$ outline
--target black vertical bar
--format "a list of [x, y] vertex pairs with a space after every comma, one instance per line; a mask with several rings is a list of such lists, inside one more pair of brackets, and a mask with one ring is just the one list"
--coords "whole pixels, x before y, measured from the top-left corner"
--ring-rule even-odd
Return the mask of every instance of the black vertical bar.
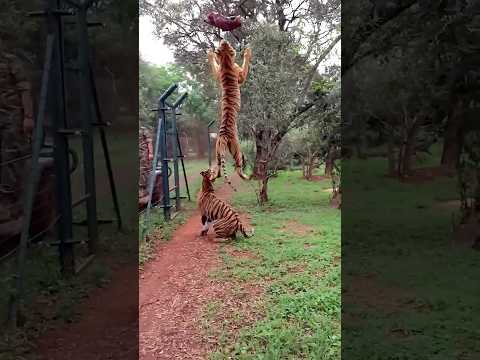
[[[160, 147], [160, 154], [162, 161], [162, 174], [162, 181], [163, 203], [164, 217], [166, 221], [169, 221], [171, 217], [170, 214], [170, 191], [169, 187], [168, 164], [168, 160], [167, 137], [167, 121], [168, 119], [165, 111], [163, 110], [163, 116], [161, 120]], [[160, 103], [163, 109], [164, 109], [166, 105], [164, 99]]]
[[86, 192], [90, 195], [86, 201], [88, 230], [89, 240], [88, 244], [90, 254], [95, 253], [97, 245], [98, 235], [97, 213], [96, 204], [95, 169], [94, 164], [94, 152], [92, 122], [90, 83], [88, 40], [87, 9], [84, 5], [77, 9], [77, 20], [79, 43], [78, 49], [79, 53], [78, 56], [81, 96], [81, 117], [83, 133], [82, 141], [83, 149], [84, 170], [85, 186]]
[[210, 128], [215, 121], [216, 120], [212, 120], [208, 125], [207, 127], [208, 145], [208, 154], [209, 168], [211, 168], [212, 157], [211, 154], [211, 141], [210, 132]]
[[183, 167], [183, 160], [181, 152], [181, 148], [179, 140], [177, 124], [177, 110], [185, 100], [189, 93], [184, 93], [178, 98], [172, 106], [172, 144], [173, 148], [174, 170], [175, 191], [176, 207], [176, 211], [179, 211], [181, 207], [180, 191], [179, 174], [178, 160], [180, 156]]
[[[99, 128], [102, 147], [105, 159], [108, 175], [112, 199], [113, 199], [117, 220], [118, 229], [122, 230], [122, 221], [119, 203], [113, 173], [106, 135], [104, 128], [101, 125]], [[99, 103], [97, 90], [94, 79], [92, 66], [90, 63], [90, 77], [92, 96], [93, 94], [94, 106], [97, 123], [104, 124], [101, 113]]]
[[10, 298], [8, 319], [10, 327], [16, 328], [17, 322], [17, 318], [18, 306], [23, 294], [23, 284], [25, 268], [26, 255], [26, 251], [29, 235], [34, 197], [38, 183], [39, 175], [39, 161], [41, 146], [41, 141], [43, 138], [43, 128], [49, 84], [54, 42], [55, 40], [54, 35], [50, 34], [47, 38], [45, 62], [42, 77], [42, 82], [39, 107], [37, 118], [34, 131], [31, 165], [31, 174], [29, 180], [26, 185], [26, 189], [23, 208], [23, 224], [19, 247], [17, 254], [17, 272], [15, 280], [15, 285], [16, 291]]
[[188, 197], [188, 200], [191, 201], [190, 193], [188, 183], [185, 167], [184, 162], [183, 152], [181, 147], [180, 140], [178, 134], [178, 129], [177, 132], [177, 144], [179, 149], [179, 153], [181, 161], [183, 171], [184, 179]]
[[[75, 267], [74, 252], [73, 244], [67, 241], [73, 238], [72, 220], [71, 195], [69, 155], [68, 150], [69, 149], [68, 138], [57, 131], [60, 128], [66, 128], [65, 82], [64, 71], [64, 57], [62, 20], [60, 15], [49, 12], [48, 17], [49, 32], [55, 34], [54, 54], [52, 68], [53, 72], [52, 79], [51, 113], [53, 118], [54, 138], [54, 152], [56, 180], [56, 197], [57, 205], [60, 216], [58, 227], [60, 262], [61, 271], [66, 275], [73, 275]], [[49, 9], [60, 9], [60, 0], [49, 0]]]
[[172, 146], [173, 154], [172, 154], [174, 169], [174, 173], [175, 195], [175, 203], [176, 211], [179, 211], [181, 207], [180, 192], [179, 175], [178, 158], [179, 154], [178, 154], [177, 129], [177, 116], [176, 112], [178, 107], [174, 107], [172, 110]]

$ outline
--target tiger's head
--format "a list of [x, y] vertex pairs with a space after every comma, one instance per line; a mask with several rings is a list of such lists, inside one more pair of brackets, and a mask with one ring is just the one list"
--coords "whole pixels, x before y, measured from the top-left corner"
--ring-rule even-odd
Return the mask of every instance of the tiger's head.
[[210, 169], [206, 169], [208, 170], [204, 170], [200, 172], [200, 175], [204, 178], [210, 178], [210, 176], [212, 172]]
[[213, 191], [213, 182], [212, 178], [214, 174], [213, 173], [211, 170], [212, 169], [207, 169], [200, 172], [200, 176], [201, 175], [203, 179], [202, 184], [202, 191], [205, 192], [209, 191]]
[[219, 58], [221, 59], [226, 58], [230, 59], [234, 59], [236, 55], [236, 52], [234, 48], [226, 41], [222, 39], [220, 43], [219, 47], [216, 51], [217, 56], [221, 57]]

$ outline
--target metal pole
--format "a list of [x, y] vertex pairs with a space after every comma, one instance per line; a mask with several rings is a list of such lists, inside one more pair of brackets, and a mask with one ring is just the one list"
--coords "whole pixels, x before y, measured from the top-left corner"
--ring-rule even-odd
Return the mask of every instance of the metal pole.
[[166, 104], [165, 100], [161, 100], [160, 105], [163, 110], [162, 111], [163, 116], [161, 120], [160, 133], [160, 154], [162, 161], [161, 173], [162, 177], [163, 207], [165, 220], [168, 221], [171, 219], [170, 212], [170, 191], [169, 187], [168, 164], [167, 134], [167, 125]]
[[[66, 116], [65, 91], [63, 35], [62, 26], [62, 20], [60, 15], [56, 15], [50, 12], [48, 15], [48, 23], [50, 28], [50, 32], [55, 34], [54, 54], [52, 70], [53, 70], [52, 96], [50, 98], [54, 128], [54, 153], [56, 180], [56, 188], [57, 206], [60, 216], [58, 227], [60, 262], [61, 271], [66, 275], [73, 275], [75, 271], [74, 246], [71, 242], [73, 235], [72, 222], [71, 193], [68, 137], [55, 130], [67, 127]], [[60, 0], [49, 0], [49, 9], [60, 9]]]
[[183, 93], [180, 97], [172, 106], [172, 138], [171, 136], [172, 142], [173, 151], [174, 173], [175, 195], [176, 207], [176, 211], [179, 211], [181, 207], [180, 193], [179, 172], [178, 162], [179, 152], [178, 136], [177, 125], [177, 108], [181, 105], [188, 95], [187, 93]]
[[50, 68], [51, 66], [55, 40], [54, 35], [50, 34], [47, 38], [45, 64], [43, 70], [39, 109], [36, 123], [35, 124], [32, 152], [31, 175], [29, 180], [26, 185], [26, 189], [23, 210], [23, 223], [19, 247], [17, 257], [17, 272], [15, 281], [16, 291], [10, 298], [8, 319], [11, 328], [16, 329], [18, 308], [19, 303], [23, 294], [23, 282], [25, 269], [26, 251], [29, 236], [34, 197], [38, 183], [39, 177], [39, 161], [43, 135], [43, 127], [48, 91], [50, 76]]
[[178, 130], [177, 133], [177, 143], [179, 150], [180, 157], [182, 166], [185, 184], [187, 192], [188, 200], [191, 201], [190, 191], [189, 190], [188, 181], [185, 169], [184, 160], [184, 158], [181, 146], [180, 141], [178, 134]]
[[213, 124], [215, 121], [216, 120], [212, 120], [208, 125], [207, 127], [208, 145], [208, 152], [209, 168], [211, 168], [211, 161], [212, 163], [211, 154], [211, 143], [210, 132], [210, 128]]
[[89, 61], [88, 38], [87, 7], [83, 5], [77, 8], [77, 20], [79, 43], [78, 49], [79, 53], [78, 56], [81, 94], [81, 112], [83, 136], [82, 142], [83, 150], [85, 189], [89, 196], [86, 201], [88, 230], [89, 240], [88, 245], [90, 254], [95, 253], [97, 247], [98, 235], [98, 230], [96, 200], [94, 154], [91, 105]]
[[[165, 117], [165, 100], [177, 89], [177, 84], [172, 84], [161, 96], [159, 100], [159, 109], [158, 107], [159, 115], [157, 125], [157, 130], [156, 134], [154, 154], [148, 187], [148, 201], [146, 210], [145, 215], [145, 230], [148, 231], [150, 223], [150, 216], [151, 204], [154, 186], [156, 178], [156, 173], [158, 161], [159, 149], [161, 141], [161, 135], [163, 120]], [[168, 173], [167, 178], [168, 180]]]
[[102, 147], [105, 159], [109, 181], [112, 199], [113, 199], [117, 220], [118, 229], [122, 231], [122, 221], [119, 203], [111, 163], [106, 135], [103, 125], [107, 125], [103, 122], [98, 99], [98, 95], [94, 80], [92, 67], [90, 64], [90, 73], [91, 87], [94, 103], [94, 107], [96, 119], [100, 126], [99, 128]]

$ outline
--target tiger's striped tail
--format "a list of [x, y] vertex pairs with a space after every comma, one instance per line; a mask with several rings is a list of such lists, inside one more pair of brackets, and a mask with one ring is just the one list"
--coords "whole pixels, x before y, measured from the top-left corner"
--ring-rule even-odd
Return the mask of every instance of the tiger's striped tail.
[[250, 178], [245, 174], [244, 174], [242, 169], [241, 167], [237, 167], [236, 170], [237, 174], [244, 180], [248, 180]]
[[227, 174], [226, 169], [226, 158], [225, 160], [226, 154], [228, 141], [224, 136], [220, 136], [217, 140], [216, 152], [217, 160], [217, 171], [212, 180], [221, 176], [221, 172], [223, 171], [224, 178], [226, 183], [235, 191], [237, 191], [235, 187], [233, 185]]
[[236, 192], [237, 190], [233, 185], [226, 172], [226, 167], [225, 152], [222, 152], [221, 156], [220, 154], [221, 166], [225, 181], [233, 190], [234, 191]]

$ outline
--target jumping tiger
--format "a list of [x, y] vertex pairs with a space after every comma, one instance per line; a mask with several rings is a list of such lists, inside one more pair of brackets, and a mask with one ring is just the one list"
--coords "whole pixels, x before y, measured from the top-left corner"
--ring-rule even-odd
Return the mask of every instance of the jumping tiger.
[[207, 234], [210, 226], [213, 222], [213, 229], [218, 238], [228, 238], [235, 239], [237, 231], [241, 232], [246, 237], [253, 237], [254, 231], [253, 227], [249, 234], [244, 224], [242, 223], [238, 214], [228, 203], [216, 197], [211, 178], [212, 173], [210, 169], [200, 172], [203, 179], [201, 192], [199, 194], [197, 200], [202, 216], [202, 230], [200, 235], [203, 236]]
[[225, 159], [227, 148], [234, 159], [236, 172], [243, 179], [249, 179], [243, 172], [244, 160], [240, 147], [238, 138], [237, 121], [237, 115], [240, 109], [240, 87], [245, 81], [247, 76], [252, 54], [250, 48], [245, 49], [243, 60], [243, 64], [241, 67], [235, 63], [235, 57], [236, 53], [232, 46], [226, 41], [222, 40], [219, 47], [215, 52], [209, 50], [208, 57], [208, 61], [210, 65], [215, 79], [220, 83], [222, 92], [220, 125], [216, 143], [216, 157], [217, 163], [215, 169], [212, 173], [212, 181], [221, 176], [220, 166], [222, 168], [226, 182], [230, 183], [225, 171]]

